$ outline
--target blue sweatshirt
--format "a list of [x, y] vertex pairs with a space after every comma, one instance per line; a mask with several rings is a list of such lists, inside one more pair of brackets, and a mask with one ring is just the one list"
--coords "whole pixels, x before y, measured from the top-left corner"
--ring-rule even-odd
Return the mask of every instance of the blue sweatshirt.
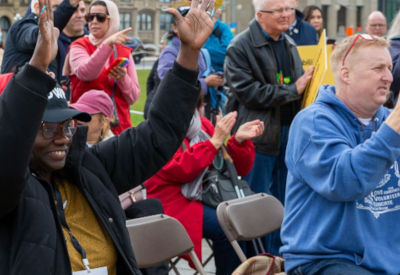
[[285, 267], [287, 271], [313, 260], [327, 258], [341, 258], [350, 260], [376, 274], [400, 274], [400, 175], [398, 161], [400, 154], [400, 136], [384, 122], [390, 111], [384, 107], [379, 108], [369, 125], [365, 127], [343, 102], [335, 94], [335, 86], [323, 86], [315, 103], [300, 112], [292, 122], [286, 153], [286, 162], [288, 169], [284, 220], [281, 231], [283, 245], [280, 251], [286, 260]]

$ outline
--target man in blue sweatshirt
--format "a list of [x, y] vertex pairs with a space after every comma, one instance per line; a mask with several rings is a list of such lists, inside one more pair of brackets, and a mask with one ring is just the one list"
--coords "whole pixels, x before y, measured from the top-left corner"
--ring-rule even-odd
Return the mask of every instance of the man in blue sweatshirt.
[[299, 113], [292, 123], [286, 153], [286, 162], [288, 169], [285, 214], [281, 232], [283, 245], [280, 250], [286, 260], [285, 267], [287, 274], [400, 274], [399, 258], [400, 252], [400, 175], [399, 165], [400, 149], [400, 105], [395, 106], [393, 112], [382, 106], [386, 100], [393, 77], [391, 73], [392, 65], [387, 43], [384, 39], [364, 34], [359, 34], [347, 38], [335, 48], [331, 58], [332, 69], [336, 86], [322, 86], [316, 102]]

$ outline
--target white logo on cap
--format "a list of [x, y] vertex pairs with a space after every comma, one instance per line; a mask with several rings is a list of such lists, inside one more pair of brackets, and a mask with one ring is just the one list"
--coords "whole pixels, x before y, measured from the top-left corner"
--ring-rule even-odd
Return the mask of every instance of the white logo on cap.
[[66, 99], [64, 91], [59, 87], [55, 87], [49, 94], [48, 96], [48, 100], [50, 100], [54, 96], [59, 99]]

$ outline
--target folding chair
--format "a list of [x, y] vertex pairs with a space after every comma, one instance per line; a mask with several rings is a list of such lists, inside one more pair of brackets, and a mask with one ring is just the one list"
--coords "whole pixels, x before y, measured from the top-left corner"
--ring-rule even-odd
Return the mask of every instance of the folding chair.
[[127, 220], [126, 224], [137, 263], [139, 268], [144, 268], [159, 264], [169, 260], [176, 256], [183, 255], [189, 253], [189, 254], [197, 270], [201, 275], [205, 274], [202, 266], [193, 249], [193, 244], [184, 227], [178, 220], [164, 214], [159, 214], [140, 218]]
[[247, 259], [237, 241], [249, 241], [261, 237], [274, 231], [280, 228], [283, 218], [283, 205], [274, 197], [261, 192], [247, 197], [226, 201], [219, 204], [217, 208], [217, 217], [220, 225], [241, 261], [243, 262]]

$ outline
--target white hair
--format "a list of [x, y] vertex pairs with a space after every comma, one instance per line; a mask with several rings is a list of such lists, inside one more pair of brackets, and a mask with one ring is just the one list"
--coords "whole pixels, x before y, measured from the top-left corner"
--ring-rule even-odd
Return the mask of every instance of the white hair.
[[36, 13], [35, 10], [34, 6], [35, 6], [36, 3], [38, 3], [38, 0], [32, 0], [30, 4], [31, 11], [32, 13]]
[[253, 5], [256, 12], [260, 10], [266, 9], [264, 8], [266, 7], [268, 2], [270, 1], [268, 0], [253, 0]]

